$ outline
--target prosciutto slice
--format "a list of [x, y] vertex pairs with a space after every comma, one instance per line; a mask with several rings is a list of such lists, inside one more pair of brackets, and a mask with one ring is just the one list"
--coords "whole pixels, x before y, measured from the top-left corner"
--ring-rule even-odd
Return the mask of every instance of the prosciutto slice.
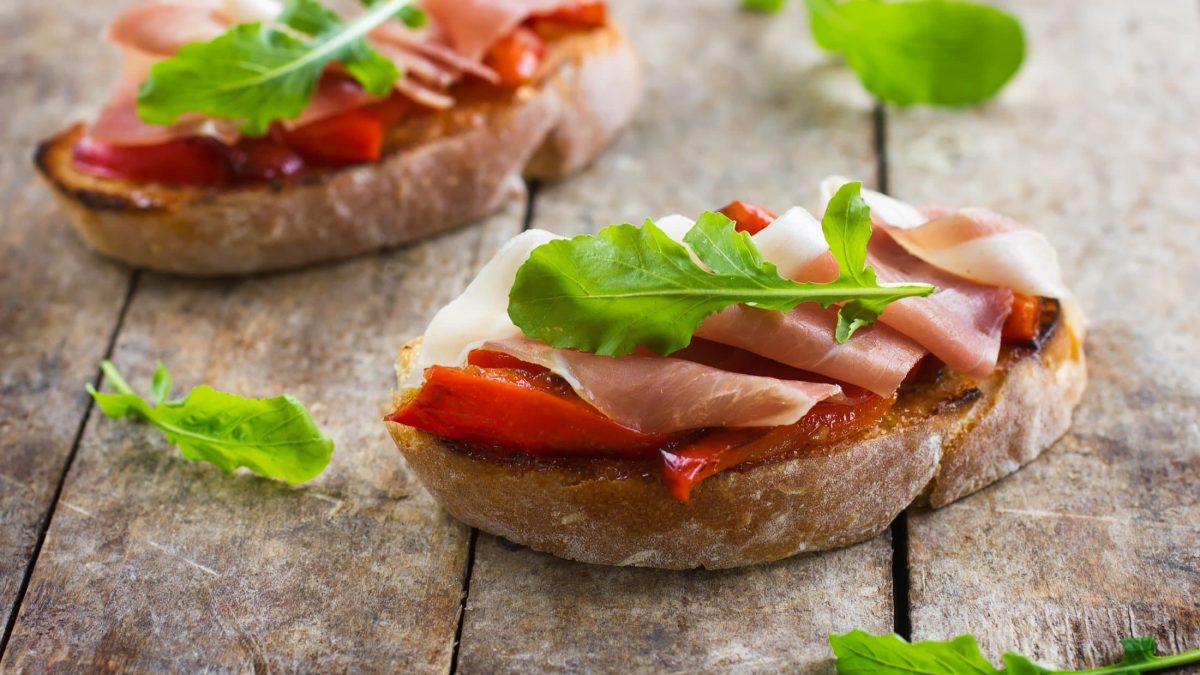
[[879, 281], [887, 283], [905, 283], [918, 282], [932, 284], [938, 288], [931, 296], [907, 298], [890, 304], [880, 317], [880, 322], [900, 332], [930, 351], [954, 370], [976, 377], [984, 377], [994, 369], [998, 357], [1003, 325], [1011, 309], [1013, 296], [1011, 289], [980, 285], [962, 279], [910, 255], [882, 230], [876, 230], [868, 248], [868, 262], [875, 268]]
[[579, 396], [613, 421], [645, 433], [667, 433], [707, 427], [764, 427], [794, 424], [818, 402], [841, 393], [837, 385], [786, 380], [735, 373], [677, 358], [652, 356], [609, 357], [568, 350], [554, 349], [544, 343], [524, 338], [485, 342], [483, 346], [547, 368], [565, 379]]
[[[705, 319], [697, 332], [698, 337], [741, 349], [780, 363], [860, 386], [885, 397], [893, 394], [913, 367], [927, 352], [919, 344], [886, 326], [878, 325], [859, 332], [848, 343], [838, 344], [834, 337], [838, 310], [804, 303], [787, 313], [772, 312], [736, 305]], [[764, 259], [775, 264], [781, 276], [802, 280], [827, 282], [837, 277], [837, 266], [829, 252], [819, 222], [805, 209], [798, 207], [789, 210], [752, 237]], [[694, 223], [683, 216], [670, 216], [657, 222], [667, 235], [680, 242]]]
[[[1056, 252], [1043, 234], [1019, 222], [983, 208], [968, 208], [960, 210], [931, 209], [924, 213], [905, 203], [875, 191], [863, 190], [861, 195], [871, 208], [873, 223], [885, 230], [909, 253], [942, 270], [982, 284], [1009, 288], [1024, 294], [1064, 299], [1072, 295], [1063, 282]], [[829, 177], [822, 182], [822, 192], [826, 202], [847, 180], [839, 177]]]
[[532, 15], [550, 12], [566, 4], [566, 0], [424, 0], [422, 7], [445, 34], [451, 47], [461, 55], [473, 61], [479, 61], [490, 47]]
[[846, 343], [839, 345], [833, 337], [838, 317], [835, 309], [824, 309], [814, 304], [803, 304], [786, 313], [766, 311], [739, 305], [728, 308], [704, 321], [697, 333], [699, 337], [754, 353], [777, 362], [860, 386], [883, 397], [892, 396], [916, 363], [928, 352], [916, 342], [885, 326], [877, 325], [858, 332]]
[[[124, 56], [123, 75], [116, 92], [87, 131], [92, 140], [126, 146], [158, 144], [185, 136], [210, 134], [232, 143], [237, 137], [227, 125], [192, 114], [169, 126], [148, 125], [136, 113], [136, 91], [154, 62], [175, 54], [184, 44], [212, 40], [240, 21], [271, 21], [283, 8], [277, 0], [178, 0], [170, 2], [153, 2], [129, 8], [116, 17], [106, 30], [106, 37], [122, 48]], [[421, 31], [412, 31], [398, 21], [389, 21], [370, 32], [370, 43], [407, 73], [396, 84], [396, 90], [413, 101], [434, 109], [450, 109], [455, 100], [444, 92], [467, 73], [495, 83], [497, 74], [479, 61], [489, 47], [531, 15], [562, 7], [564, 0], [430, 0], [424, 4], [433, 21]], [[284, 123], [295, 128], [360, 106], [373, 100], [361, 91], [338, 82], [336, 67], [323, 80], [310, 104], [298, 119]]]
[[125, 48], [136, 50], [148, 55], [163, 57], [172, 55], [187, 43], [208, 41], [220, 35], [229, 27], [229, 23], [219, 12], [219, 6], [215, 1], [201, 0], [181, 0], [177, 2], [156, 2], [134, 6], [122, 12], [109, 25], [105, 32], [106, 39]]

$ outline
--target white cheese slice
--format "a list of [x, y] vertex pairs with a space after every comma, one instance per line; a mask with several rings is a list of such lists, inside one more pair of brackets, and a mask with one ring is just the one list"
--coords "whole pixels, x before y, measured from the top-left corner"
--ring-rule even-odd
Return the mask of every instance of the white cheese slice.
[[[911, 205], [879, 192], [863, 188], [860, 195], [870, 208], [873, 214], [883, 221], [894, 227], [901, 229], [908, 229], [917, 227], [927, 222], [928, 218], [916, 208]], [[830, 200], [842, 186], [851, 181], [844, 177], [835, 175], [823, 179], [820, 186], [822, 199], [821, 212], [824, 213]]]
[[413, 373], [419, 378], [423, 370], [432, 365], [444, 365], [455, 366], [465, 364], [469, 351], [485, 341], [518, 337], [523, 334], [511, 321], [507, 312], [509, 295], [518, 269], [529, 257], [534, 248], [553, 240], [564, 238], [544, 230], [532, 229], [519, 234], [504, 245], [486, 265], [460, 296], [445, 306], [436, 314], [424, 334], [418, 366]]

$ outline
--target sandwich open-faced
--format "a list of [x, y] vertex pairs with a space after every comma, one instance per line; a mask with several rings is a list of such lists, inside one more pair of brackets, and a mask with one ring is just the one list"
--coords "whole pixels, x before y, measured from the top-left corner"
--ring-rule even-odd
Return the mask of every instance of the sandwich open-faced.
[[1065, 432], [1086, 381], [1081, 314], [1061, 277], [1055, 252], [1042, 233], [981, 208], [924, 211], [836, 177], [822, 183], [827, 206], [820, 222], [799, 206], [778, 216], [741, 201], [693, 220], [678, 215], [568, 239], [535, 229], [519, 234], [495, 255], [461, 296], [437, 313], [424, 335], [402, 348], [397, 363], [400, 387], [386, 425], [409, 465], [441, 505], [462, 522], [536, 549], [583, 562], [681, 569], [738, 567], [859, 542], [883, 531], [897, 514], [914, 502], [939, 507], [980, 489], [1030, 462]]
[[524, 178], [555, 179], [576, 171], [593, 159], [631, 118], [641, 93], [639, 65], [632, 48], [598, 0], [379, 0], [346, 19], [312, 0], [180, 0], [134, 6], [115, 18], [105, 35], [123, 50], [121, 79], [109, 101], [94, 119], [68, 127], [40, 144], [34, 159], [84, 241], [98, 251], [134, 265], [191, 275], [252, 273], [341, 258], [402, 243], [476, 220], [522, 194]]

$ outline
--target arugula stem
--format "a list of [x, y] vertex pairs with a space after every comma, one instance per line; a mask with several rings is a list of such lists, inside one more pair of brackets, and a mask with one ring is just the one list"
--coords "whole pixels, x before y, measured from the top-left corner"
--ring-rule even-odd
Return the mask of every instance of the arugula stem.
[[348, 44], [362, 37], [410, 4], [414, 0], [387, 0], [373, 6], [367, 11], [348, 23], [329, 40], [317, 43], [315, 47], [306, 53], [300, 58], [282, 65], [277, 68], [264, 71], [256, 77], [249, 80], [240, 80], [232, 82], [222, 89], [228, 90], [245, 88], [249, 86], [255, 86], [272, 80], [287, 72], [299, 70], [315, 62], [323, 62]]
[[[785, 298], [803, 297], [802, 302], [818, 302], [817, 298], [830, 298], [835, 303], [837, 298], [912, 297], [928, 295], [935, 288], [927, 284], [911, 284], [873, 288], [843, 286], [827, 288], [827, 284], [804, 282], [801, 288], [787, 289], [755, 289], [752, 293], [758, 297]], [[674, 291], [654, 289], [649, 291], [602, 294], [589, 294], [587, 299], [614, 299], [644, 297], [702, 297], [709, 298], [720, 297], [747, 298], [746, 289], [687, 289]]]
[[119, 393], [136, 395], [133, 389], [124, 379], [120, 374], [112, 361], [106, 359], [101, 362], [100, 368], [112, 387]]
[[1178, 654], [1159, 657], [1147, 662], [1120, 664], [1076, 671], [1064, 671], [1060, 670], [1052, 671], [1052, 674], [1101, 675], [1135, 674], [1178, 667], [1193, 664], [1200, 663], [1200, 648]]

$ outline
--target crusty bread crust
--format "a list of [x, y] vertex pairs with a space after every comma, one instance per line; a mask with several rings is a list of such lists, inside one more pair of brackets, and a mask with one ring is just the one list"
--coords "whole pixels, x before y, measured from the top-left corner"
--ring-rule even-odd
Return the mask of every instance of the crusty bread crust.
[[100, 252], [137, 266], [188, 275], [204, 276], [253, 273], [339, 259], [413, 240], [475, 221], [525, 193], [522, 175], [552, 179], [567, 175], [591, 161], [631, 118], [640, 97], [640, 66], [630, 44], [614, 26], [564, 38], [554, 44], [537, 85], [519, 88], [503, 99], [472, 101], [405, 133], [410, 141], [392, 150], [379, 162], [309, 175], [277, 185], [262, 184], [226, 189], [136, 183], [93, 176], [75, 169], [70, 153], [83, 128], [79, 124], [40, 144], [34, 160], [85, 242]]
[[[453, 445], [404, 425], [387, 422], [389, 432], [420, 480], [446, 510], [465, 523], [540, 551], [583, 562], [673, 569], [730, 568], [778, 560], [802, 552], [838, 548], [868, 539], [885, 530], [898, 513], [914, 502], [940, 507], [990, 484], [1033, 459], [1065, 433], [1086, 383], [1086, 368], [1078, 329], [1058, 324], [1039, 350], [1008, 351], [1002, 368], [982, 382], [951, 375], [906, 390], [878, 427], [853, 439], [814, 451], [800, 451], [726, 471], [699, 484], [686, 504], [673, 499], [651, 466], [597, 459], [575, 461], [497, 460]], [[415, 363], [419, 340], [403, 349], [396, 363], [401, 387]]]

